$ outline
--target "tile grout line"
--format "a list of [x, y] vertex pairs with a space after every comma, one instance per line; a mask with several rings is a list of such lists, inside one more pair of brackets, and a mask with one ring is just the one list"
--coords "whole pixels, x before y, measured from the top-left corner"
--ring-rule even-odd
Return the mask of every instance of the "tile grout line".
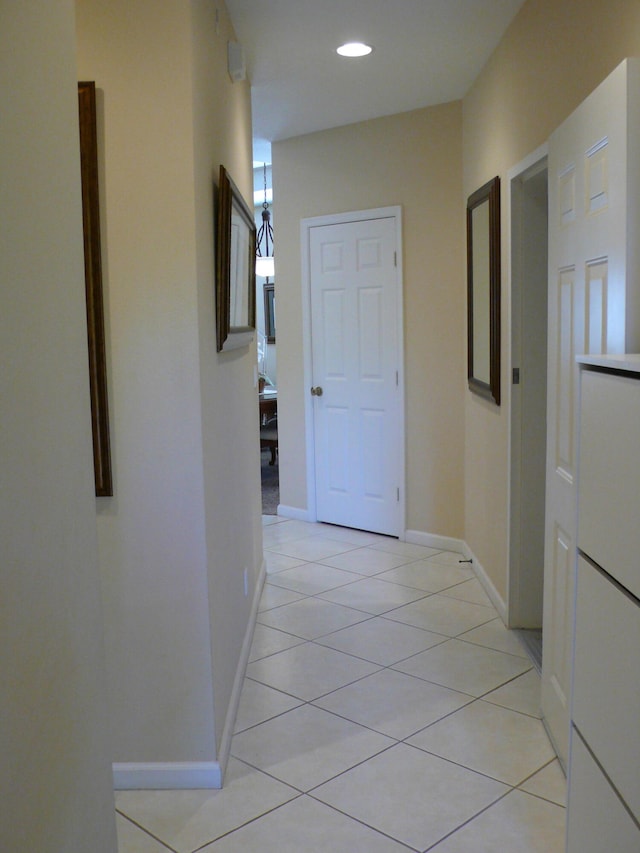
[[360, 825], [397, 844], [414, 853], [421, 853], [420, 849], [412, 846], [384, 832], [378, 828], [367, 823], [361, 819], [354, 816], [332, 804], [327, 803], [312, 794], [307, 792], [306, 796], [325, 807], [329, 808]]
[[[249, 732], [288, 714], [306, 707], [326, 713], [369, 732], [385, 738], [390, 742], [370, 755], [313, 786], [306, 791], [235, 755], [231, 746], [231, 754], [235, 760], [286, 787], [294, 794], [289, 800], [267, 809], [217, 837], [195, 848], [190, 853], [197, 853], [225, 838], [268, 815], [302, 798], [308, 798], [383, 837], [392, 841], [408, 851], [418, 853], [430, 851], [493, 807], [514, 791], [518, 791], [560, 808], [564, 807], [542, 795], [523, 791], [522, 786], [543, 770], [553, 764], [556, 758], [551, 758], [516, 785], [511, 784], [446, 757], [431, 752], [407, 741], [477, 702], [482, 702], [539, 721], [539, 717], [517, 709], [491, 702], [487, 697], [492, 693], [510, 684], [533, 670], [533, 666], [509, 678], [479, 696], [475, 696], [444, 684], [427, 679], [413, 673], [403, 672], [395, 667], [455, 639], [476, 647], [515, 657], [522, 657], [509, 652], [469, 640], [463, 639], [465, 634], [489, 624], [499, 617], [493, 606], [457, 598], [445, 593], [474, 578], [468, 578], [436, 592], [425, 591], [389, 578], [385, 579], [378, 576], [395, 569], [409, 566], [428, 558], [415, 557], [397, 567], [382, 570], [372, 575], [362, 575], [353, 571], [354, 578], [340, 585], [310, 593], [284, 587], [276, 583], [269, 584], [275, 588], [299, 595], [298, 602], [313, 599], [351, 610], [364, 618], [350, 625], [346, 625], [315, 637], [301, 637], [281, 628], [259, 622], [260, 614], [272, 613], [297, 602], [294, 601], [258, 612], [256, 623], [297, 641], [290, 647], [269, 653], [250, 662], [255, 664], [311, 643], [318, 648], [336, 652], [360, 663], [365, 662], [377, 668], [373, 671], [310, 699], [304, 699], [252, 676], [245, 675], [245, 679], [272, 690], [299, 703], [294, 707], [277, 713], [234, 733], [234, 737]], [[329, 803], [325, 802], [313, 794], [322, 786], [334, 781], [400, 745], [412, 749], [460, 768], [470, 773], [504, 785], [507, 789], [492, 802], [448, 832], [424, 850], [412, 846]], [[314, 703], [386, 671], [408, 677], [422, 683], [431, 685], [469, 697], [469, 701], [432, 721], [425, 726], [402, 738], [387, 734], [332, 710], [323, 708]], [[422, 650], [388, 664], [381, 664], [347, 651], [323, 644], [322, 640], [368, 623], [378, 619], [385, 619], [389, 622], [440, 636], [442, 640]], [[476, 606], [491, 607], [495, 614], [489, 619], [472, 628], [452, 636], [435, 632], [431, 629], [393, 619], [390, 614], [410, 604], [422, 602], [436, 594], [451, 601], [456, 601]], [[414, 601], [396, 605], [379, 613], [374, 613], [327, 599], [322, 596], [340, 589], [345, 589], [362, 581], [376, 579], [421, 593]], [[118, 814], [173, 853], [178, 852], [116, 807]], [[313, 564], [339, 571], [350, 571], [326, 564], [319, 560], [306, 560], [298, 566], [280, 570], [277, 574]], [[370, 544], [346, 548], [341, 554], [347, 554], [366, 549], [393, 554]], [[326, 539], [333, 541], [330, 536], [328, 531]], [[324, 537], [323, 533], [311, 538]], [[435, 553], [449, 553], [443, 550]], [[298, 539], [308, 538], [303, 535]]]
[[116, 813], [150, 837], [162, 845], [167, 850], [171, 853], [180, 853], [176, 849], [167, 844], [149, 830], [140, 824], [116, 806]]
[[[215, 845], [221, 840], [230, 836], [241, 829], [259, 820], [291, 803], [300, 798], [306, 796], [304, 792], [298, 792], [298, 794], [290, 799], [261, 813], [239, 825], [208, 841], [189, 852], [192, 853], [197, 853], [204, 850], [211, 845]], [[249, 764], [243, 762], [253, 769], [259, 772], [263, 772]], [[276, 781], [283, 783], [272, 776], [265, 774]], [[293, 786], [289, 786], [292, 790], [297, 791]]]

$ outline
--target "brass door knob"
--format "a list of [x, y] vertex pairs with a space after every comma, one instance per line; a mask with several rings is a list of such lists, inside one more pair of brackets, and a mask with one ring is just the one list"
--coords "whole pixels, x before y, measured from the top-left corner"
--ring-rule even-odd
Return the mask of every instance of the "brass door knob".
[[311, 395], [320, 397], [323, 395], [323, 391], [322, 387], [318, 386], [311, 388]]

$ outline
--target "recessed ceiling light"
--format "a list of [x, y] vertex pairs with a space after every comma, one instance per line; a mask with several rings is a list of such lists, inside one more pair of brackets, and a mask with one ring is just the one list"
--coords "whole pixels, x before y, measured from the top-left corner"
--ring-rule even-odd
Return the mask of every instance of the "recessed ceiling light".
[[371, 53], [373, 48], [366, 44], [359, 42], [350, 42], [342, 45], [336, 49], [339, 55], [347, 57], [359, 57], [367, 55]]

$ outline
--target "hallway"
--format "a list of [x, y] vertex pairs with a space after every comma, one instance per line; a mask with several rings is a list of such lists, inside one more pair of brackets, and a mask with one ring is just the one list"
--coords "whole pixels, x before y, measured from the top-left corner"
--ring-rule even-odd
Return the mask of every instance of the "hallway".
[[347, 529], [264, 516], [264, 545], [268, 568], [223, 791], [133, 791], [117, 793], [119, 853], [321, 853], [401, 853], [407, 851], [446, 853], [561, 853], [564, 849], [564, 778], [538, 716], [539, 676], [516, 637], [507, 632], [472, 571], [459, 563], [459, 555]]

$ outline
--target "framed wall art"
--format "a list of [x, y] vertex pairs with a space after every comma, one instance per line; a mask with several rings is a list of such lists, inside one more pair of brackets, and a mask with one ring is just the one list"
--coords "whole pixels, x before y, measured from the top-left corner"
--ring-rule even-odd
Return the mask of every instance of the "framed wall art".
[[95, 485], [96, 496], [113, 496], [110, 442], [106, 364], [99, 206], [98, 159], [95, 82], [80, 82], [78, 86], [82, 201], [88, 346]]
[[216, 330], [218, 351], [227, 351], [248, 345], [254, 338], [256, 321], [255, 292], [256, 227], [252, 213], [225, 167], [221, 165], [217, 195], [216, 248]]
[[267, 343], [276, 344], [276, 329], [275, 306], [275, 291], [273, 282], [263, 285], [264, 291], [265, 330], [265, 335], [267, 339]]

